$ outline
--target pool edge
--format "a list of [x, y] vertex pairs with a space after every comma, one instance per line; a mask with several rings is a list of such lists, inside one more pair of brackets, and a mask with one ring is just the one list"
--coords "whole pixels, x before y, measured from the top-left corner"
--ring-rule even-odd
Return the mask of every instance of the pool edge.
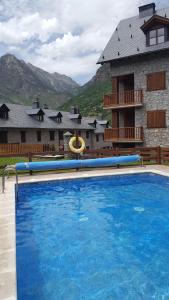
[[[11, 177], [6, 185], [5, 193], [0, 195], [0, 233], [2, 230], [2, 237], [0, 237], [0, 287], [2, 295], [1, 300], [17, 300], [16, 270], [16, 233], [15, 210], [15, 179]], [[46, 175], [34, 176], [28, 177], [24, 177], [20, 178], [19, 183], [46, 182], [46, 181], [82, 178], [103, 176], [145, 173], [152, 173], [169, 177], [169, 167], [157, 165], [153, 166], [149, 165], [151, 166], [138, 167], [115, 169], [104, 169], [100, 170], [84, 171], [73, 173], [65, 173]]]

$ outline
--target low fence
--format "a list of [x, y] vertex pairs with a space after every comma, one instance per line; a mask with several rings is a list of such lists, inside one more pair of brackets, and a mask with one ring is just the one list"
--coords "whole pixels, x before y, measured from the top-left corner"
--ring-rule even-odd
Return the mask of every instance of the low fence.
[[[123, 155], [136, 154], [140, 154], [143, 158], [144, 162], [161, 164], [162, 163], [169, 163], [169, 148], [157, 147], [137, 147], [133, 148], [123, 148], [101, 149], [94, 149], [92, 150], [86, 149], [81, 157], [82, 159], [91, 158], [103, 157]], [[1, 167], [3, 164], [3, 158], [17, 158], [19, 161], [19, 157], [25, 158], [25, 161], [32, 161], [33, 157], [37, 155], [42, 156], [46, 154], [51, 155], [66, 155], [72, 157], [77, 157], [69, 151], [55, 151], [55, 145], [33, 144], [0, 144], [0, 155]]]
[[11, 155], [9, 154], [14, 155], [12, 154], [17, 155], [31, 153], [41, 153], [47, 151], [54, 151], [55, 149], [54, 145], [44, 144], [0, 144], [0, 155], [5, 155], [3, 154]]

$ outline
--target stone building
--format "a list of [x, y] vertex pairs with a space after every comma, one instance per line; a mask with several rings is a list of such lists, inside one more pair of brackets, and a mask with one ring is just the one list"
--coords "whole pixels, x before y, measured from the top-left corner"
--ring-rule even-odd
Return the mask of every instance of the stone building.
[[109, 64], [111, 69], [112, 83], [112, 94], [104, 96], [104, 109], [110, 109], [112, 112], [112, 128], [105, 129], [105, 141], [111, 141], [114, 146], [126, 147], [142, 145], [143, 146], [169, 146], [169, 8], [157, 10], [154, 3], [139, 7], [139, 13], [137, 16], [123, 20], [119, 23], [103, 52], [98, 62], [101, 64]]
[[108, 128], [108, 121], [104, 120], [98, 120], [94, 118], [84, 117], [81, 115], [78, 108], [73, 107], [71, 112], [57, 111], [46, 108], [48, 107], [41, 108], [38, 100], [33, 102], [32, 107], [28, 106], [6, 103], [0, 104], [0, 144], [36, 144], [40, 143], [45, 144], [50, 144], [54, 145], [56, 150], [63, 149], [64, 145], [64, 135], [68, 130], [72, 135], [77, 132], [86, 142], [86, 148], [92, 149], [105, 148], [111, 147], [112, 143], [104, 141], [104, 131], [107, 126]]

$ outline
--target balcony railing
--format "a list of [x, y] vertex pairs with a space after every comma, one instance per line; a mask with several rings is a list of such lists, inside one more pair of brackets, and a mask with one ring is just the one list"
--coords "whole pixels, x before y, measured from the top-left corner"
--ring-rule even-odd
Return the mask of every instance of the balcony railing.
[[120, 142], [143, 142], [143, 128], [141, 127], [126, 127], [124, 128], [109, 128], [105, 129], [104, 139], [105, 141]]
[[113, 93], [108, 95], [104, 95], [103, 104], [104, 108], [117, 108], [135, 106], [141, 106], [143, 103], [143, 95], [142, 90], [133, 90], [129, 91], [125, 91], [117, 93]]

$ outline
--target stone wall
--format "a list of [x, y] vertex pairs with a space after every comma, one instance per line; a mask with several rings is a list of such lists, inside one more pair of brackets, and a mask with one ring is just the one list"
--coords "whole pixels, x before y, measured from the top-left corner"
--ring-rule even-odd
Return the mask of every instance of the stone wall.
[[[132, 58], [124, 60], [111, 64], [111, 76], [119, 76], [134, 73], [134, 86], [135, 90], [143, 89], [143, 107], [135, 108], [135, 127], [143, 126], [144, 132], [144, 146], [159, 146], [157, 145], [165, 146], [169, 146], [169, 52], [163, 52], [154, 54], [142, 56], [137, 56], [137, 58]], [[167, 128], [161, 129], [147, 129], [147, 111], [152, 110], [156, 110], [161, 109], [166, 110], [166, 120]], [[166, 71], [166, 90], [154, 91], [151, 92], [147, 91], [147, 73], [159, 72], [157, 71]], [[122, 125], [122, 120], [120, 122]]]

